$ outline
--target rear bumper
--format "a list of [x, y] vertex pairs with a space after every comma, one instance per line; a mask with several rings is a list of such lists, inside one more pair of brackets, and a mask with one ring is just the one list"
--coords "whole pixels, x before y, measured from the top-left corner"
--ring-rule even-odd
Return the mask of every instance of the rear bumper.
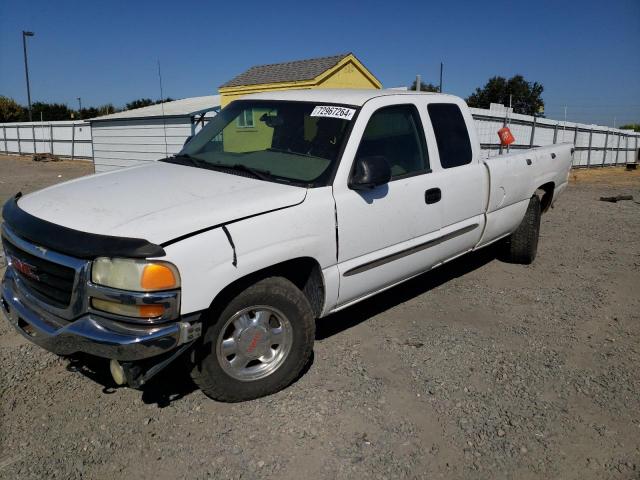
[[1, 294], [2, 309], [9, 321], [19, 333], [32, 342], [56, 354], [66, 355], [78, 352], [82, 352], [101, 357], [123, 361], [135, 361], [159, 355], [171, 351], [180, 345], [191, 341], [199, 336], [200, 332], [199, 314], [190, 315], [173, 322], [157, 325], [133, 325], [104, 318], [94, 313], [88, 313], [70, 322], [27, 303], [18, 291], [12, 271], [8, 268], [2, 281]]

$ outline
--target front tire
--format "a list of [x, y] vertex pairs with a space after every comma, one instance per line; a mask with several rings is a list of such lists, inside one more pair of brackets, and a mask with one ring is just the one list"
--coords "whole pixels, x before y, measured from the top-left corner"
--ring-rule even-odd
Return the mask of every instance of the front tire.
[[530, 200], [529, 204], [524, 217], [517, 230], [513, 233], [509, 239], [507, 252], [508, 260], [513, 263], [526, 264], [531, 264], [534, 260], [536, 256], [539, 237], [541, 214], [541, 206], [539, 197], [535, 194]]
[[194, 367], [192, 371], [193, 380], [207, 396], [219, 401], [234, 402], [249, 400], [272, 394], [286, 387], [296, 379], [311, 357], [315, 335], [315, 319], [310, 305], [304, 294], [290, 281], [282, 277], [271, 277], [260, 281], [240, 292], [217, 314], [213, 312], [200, 344], [196, 347]]

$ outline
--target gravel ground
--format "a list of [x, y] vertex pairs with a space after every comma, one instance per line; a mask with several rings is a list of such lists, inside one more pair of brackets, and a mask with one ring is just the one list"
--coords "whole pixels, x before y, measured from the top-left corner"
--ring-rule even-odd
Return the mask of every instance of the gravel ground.
[[[2, 320], [0, 326], [0, 479], [140, 478], [334, 478], [629, 479], [640, 479], [640, 205], [633, 202], [604, 203], [598, 197], [630, 193], [640, 202], [640, 173], [608, 169], [578, 173], [556, 208], [544, 216], [538, 257], [531, 267], [501, 263], [494, 248], [472, 254], [319, 322], [314, 359], [308, 370], [293, 386], [271, 397], [240, 404], [222, 404], [209, 400], [189, 382], [180, 364], [164, 372], [142, 390], [114, 389], [104, 361], [59, 358], [27, 343]], [[77, 162], [41, 164], [0, 156], [0, 201], [19, 190], [28, 191], [92, 171], [90, 165]]]

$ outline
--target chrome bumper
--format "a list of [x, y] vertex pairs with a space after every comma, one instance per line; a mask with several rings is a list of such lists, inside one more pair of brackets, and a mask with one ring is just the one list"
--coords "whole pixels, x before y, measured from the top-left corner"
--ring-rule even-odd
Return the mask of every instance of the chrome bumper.
[[200, 315], [196, 314], [183, 317], [177, 321], [154, 325], [132, 325], [99, 316], [95, 313], [88, 313], [72, 321], [68, 321], [26, 302], [17, 287], [12, 269], [8, 268], [2, 281], [1, 296], [2, 309], [10, 322], [20, 334], [34, 343], [52, 352], [63, 355], [82, 352], [105, 358], [127, 361], [135, 361], [155, 356], [170, 351], [183, 344], [192, 341], [200, 335], [201, 325], [198, 321]]

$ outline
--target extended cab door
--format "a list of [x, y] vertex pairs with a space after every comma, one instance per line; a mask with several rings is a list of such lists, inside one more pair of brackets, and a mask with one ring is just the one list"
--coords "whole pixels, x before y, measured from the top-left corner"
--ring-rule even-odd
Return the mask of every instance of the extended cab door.
[[427, 138], [433, 138], [437, 147], [437, 162], [432, 160], [432, 169], [442, 193], [440, 205], [442, 211], [441, 240], [438, 253], [441, 262], [447, 261], [473, 249], [480, 240], [485, 224], [485, 216], [489, 193], [489, 177], [487, 169], [480, 160], [480, 152], [473, 120], [467, 106], [459, 99], [450, 97], [445, 100], [440, 96], [432, 97], [426, 96], [421, 110], [428, 115], [429, 120], [426, 124]]
[[[430, 169], [428, 149], [418, 105], [406, 96], [387, 96], [373, 99], [365, 104], [359, 114], [334, 182], [334, 196], [336, 203], [338, 247], [338, 267], [340, 278], [338, 307], [394, 284], [428, 269], [438, 261], [437, 248], [431, 248], [430, 241], [436, 238], [442, 222], [439, 186]], [[392, 178], [388, 184], [364, 191], [349, 189], [348, 181], [355, 157], [384, 155], [391, 166]]]

